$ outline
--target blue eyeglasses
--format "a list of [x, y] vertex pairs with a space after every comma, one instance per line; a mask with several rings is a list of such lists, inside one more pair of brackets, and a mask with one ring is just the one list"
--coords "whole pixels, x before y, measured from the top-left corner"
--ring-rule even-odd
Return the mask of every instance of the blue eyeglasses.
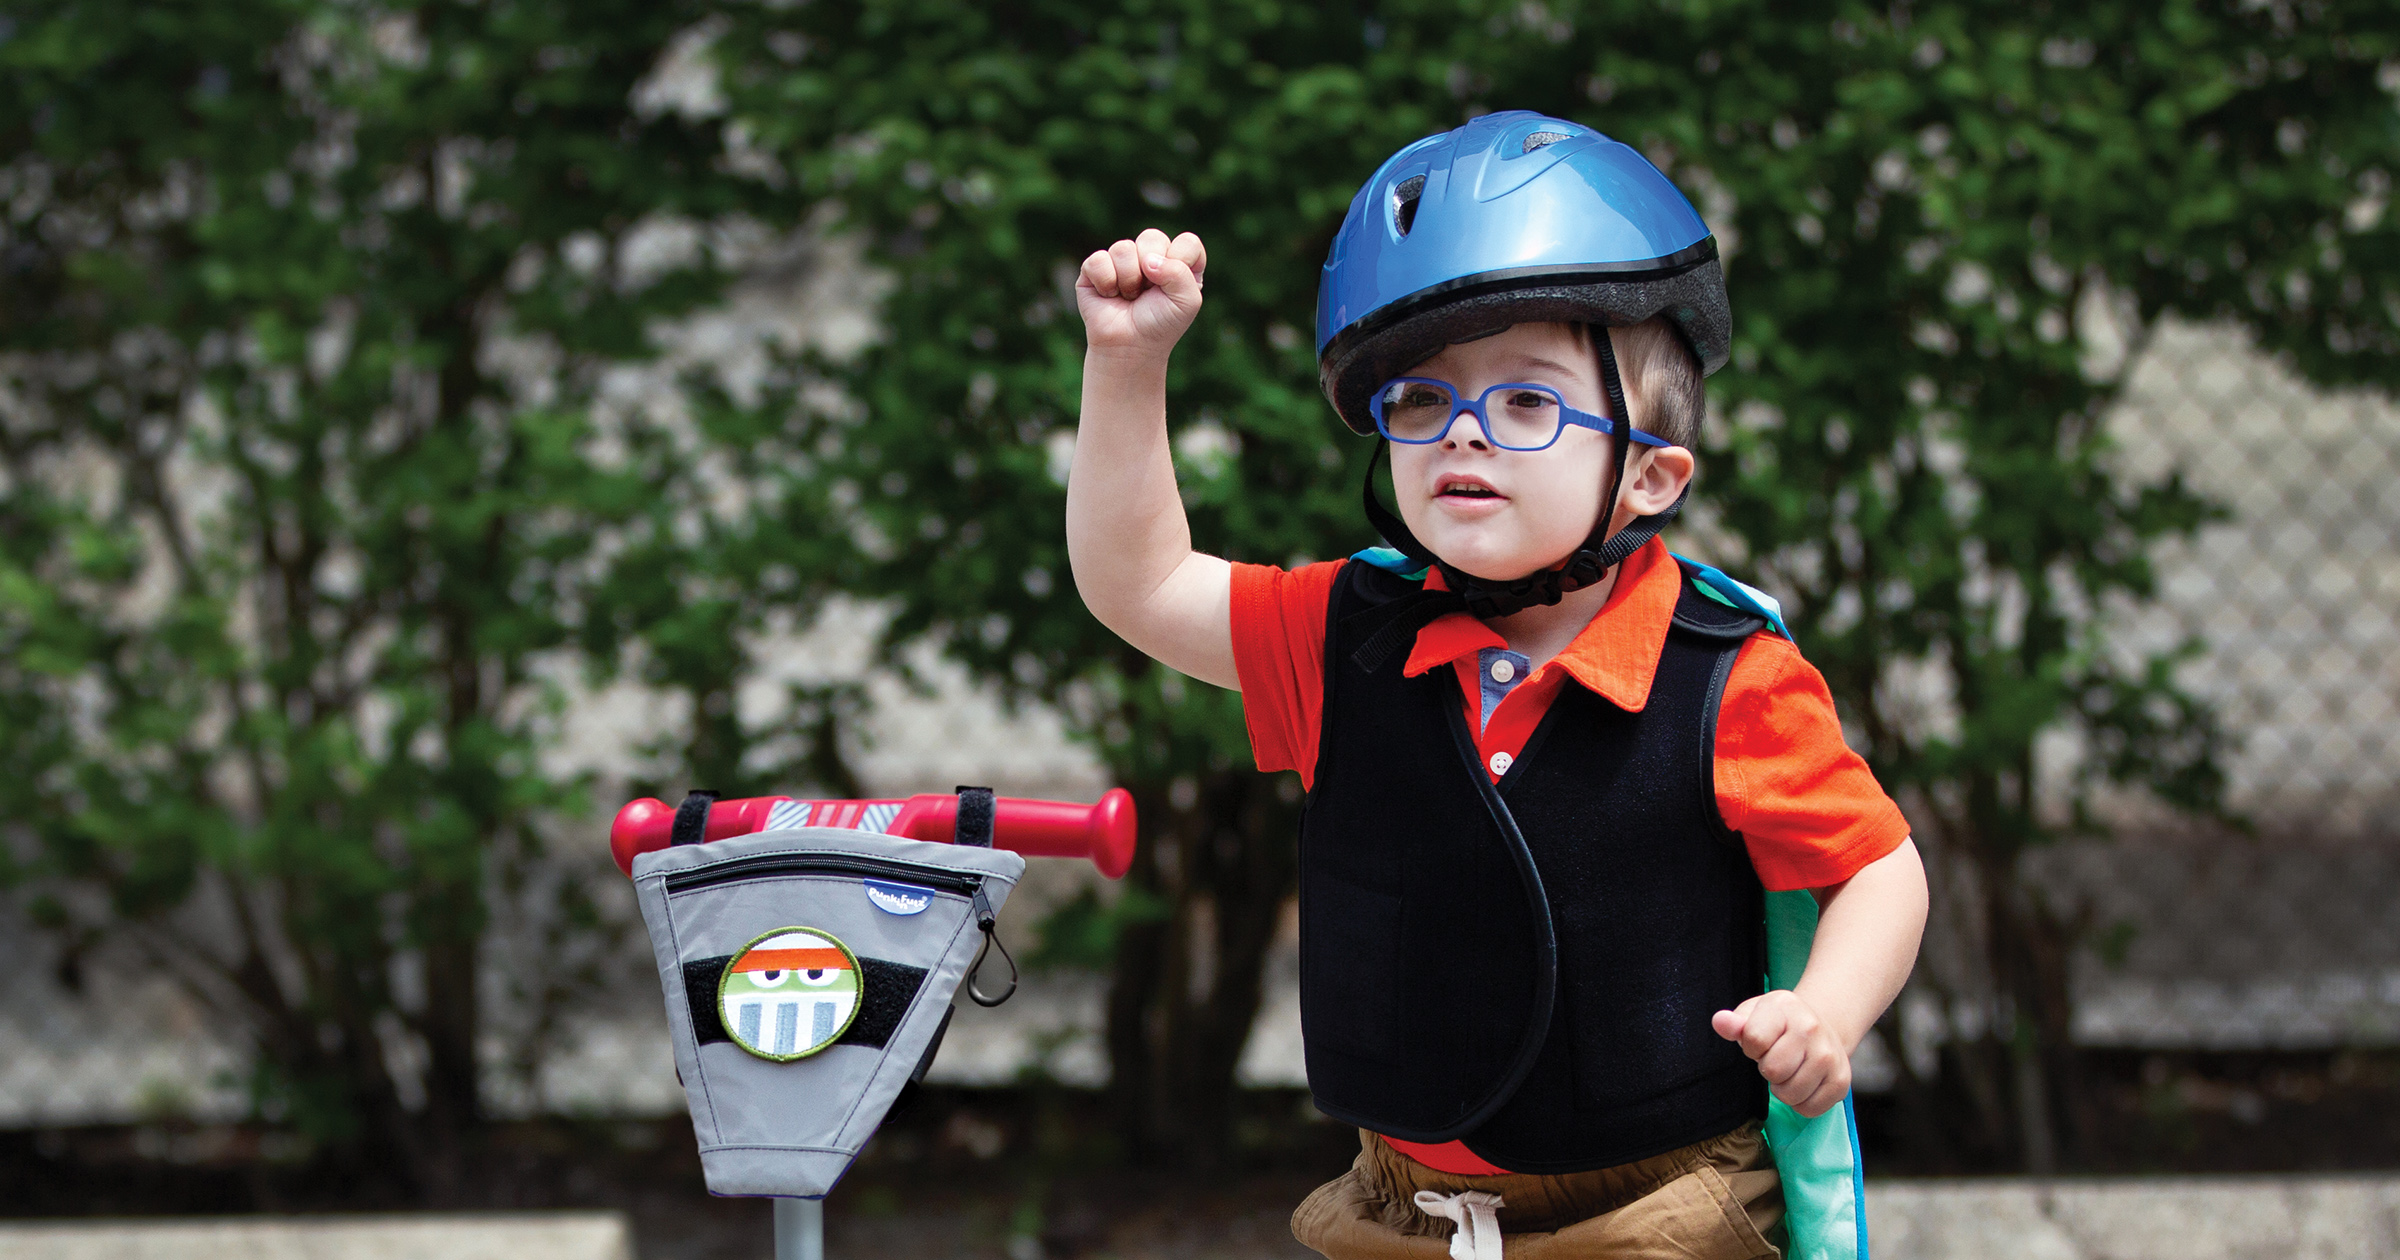
[[[1461, 413], [1473, 414], [1486, 439], [1501, 450], [1538, 452], [1555, 444], [1566, 425], [1574, 425], [1613, 435], [1617, 429], [1610, 419], [1569, 407], [1554, 388], [1538, 384], [1510, 383], [1493, 385], [1475, 400], [1465, 400], [1451, 383], [1429, 378], [1398, 377], [1385, 384], [1368, 402], [1378, 433], [1395, 444], [1422, 445], [1443, 441]], [[1629, 426], [1631, 441], [1659, 448], [1672, 443]]]

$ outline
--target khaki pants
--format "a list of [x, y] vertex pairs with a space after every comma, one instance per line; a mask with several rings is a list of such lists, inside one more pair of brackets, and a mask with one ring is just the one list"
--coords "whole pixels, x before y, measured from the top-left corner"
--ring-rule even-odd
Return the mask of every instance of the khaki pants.
[[1780, 1181], [1757, 1123], [1702, 1142], [1633, 1163], [1568, 1175], [1454, 1175], [1427, 1168], [1398, 1153], [1375, 1134], [1361, 1131], [1361, 1153], [1348, 1173], [1313, 1192], [1292, 1216], [1294, 1237], [1332, 1260], [1449, 1260], [1450, 1221], [1426, 1215], [1412, 1201], [1416, 1191], [1493, 1193], [1505, 1201], [1499, 1215], [1507, 1260], [1749, 1260], [1781, 1257], [1783, 1205]]

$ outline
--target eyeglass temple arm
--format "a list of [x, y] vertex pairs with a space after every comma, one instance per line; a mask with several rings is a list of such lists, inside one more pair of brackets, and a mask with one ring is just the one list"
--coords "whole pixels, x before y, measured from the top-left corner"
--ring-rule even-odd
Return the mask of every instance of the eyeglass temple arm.
[[[1608, 418], [1577, 410], [1562, 403], [1561, 409], [1571, 423], [1607, 434], [1613, 434], [1617, 431], [1614, 421]], [[1662, 448], [1674, 445], [1670, 442], [1633, 426], [1627, 425], [1632, 442], [1636, 444]]]

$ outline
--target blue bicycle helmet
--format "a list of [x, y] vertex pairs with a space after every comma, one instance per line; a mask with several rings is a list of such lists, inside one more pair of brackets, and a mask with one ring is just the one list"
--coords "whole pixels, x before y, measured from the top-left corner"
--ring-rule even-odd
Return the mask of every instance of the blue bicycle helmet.
[[1681, 191], [1635, 150], [1586, 126], [1526, 111], [1505, 111], [1408, 145], [1385, 162], [1355, 195], [1322, 271], [1316, 319], [1321, 385], [1345, 423], [1364, 436], [1375, 431], [1365, 403], [1375, 388], [1444, 347], [1524, 322], [1573, 322], [1625, 326], [1663, 314], [1680, 329], [1706, 373], [1718, 369], [1729, 355], [1730, 315], [1714, 237]]
[[[1347, 425], [1364, 436], [1376, 433], [1367, 404], [1375, 389], [1444, 348], [1532, 321], [1627, 327], [1661, 315], [1680, 331], [1705, 374], [1723, 366], [1729, 351], [1730, 312], [1714, 237], [1686, 197], [1639, 152], [1586, 126], [1528, 111], [1505, 111], [1408, 145], [1385, 162], [1356, 193], [1323, 267], [1316, 332], [1322, 390]], [[1500, 615], [1587, 586], [1663, 526], [1675, 507], [1604, 539], [1611, 514], [1604, 512], [1593, 539], [1561, 570], [1498, 585], [1441, 567], [1478, 616]], [[1373, 497], [1370, 467], [1368, 513], [1385, 537], [1413, 560], [1438, 564]], [[1594, 337], [1612, 417], [1628, 415], [1609, 337]], [[1621, 441], [1607, 502], [1616, 502], [1629, 444]]]

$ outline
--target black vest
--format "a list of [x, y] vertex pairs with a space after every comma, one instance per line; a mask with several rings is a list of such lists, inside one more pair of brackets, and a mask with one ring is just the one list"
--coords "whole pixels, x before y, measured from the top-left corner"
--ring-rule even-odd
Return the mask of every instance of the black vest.
[[1301, 991], [1307, 1072], [1317, 1107], [1329, 1116], [1408, 1141], [1464, 1140], [1471, 1151], [1513, 1172], [1560, 1173], [1610, 1166], [1695, 1143], [1766, 1115], [1766, 1085], [1749, 1059], [1710, 1028], [1710, 1017], [1764, 989], [1763, 892], [1745, 852], [1714, 806], [1713, 751], [1717, 702], [1741, 642], [1764, 623], [1699, 594], [1687, 577], [1644, 710], [1631, 714], [1570, 681], [1496, 788], [1480, 764], [1451, 667], [1404, 678], [1405, 651], [1391, 653], [1369, 673], [1352, 656], [1383, 623], [1380, 607], [1420, 587], [1362, 561], [1346, 565], [1330, 599], [1322, 735], [1301, 833]]

